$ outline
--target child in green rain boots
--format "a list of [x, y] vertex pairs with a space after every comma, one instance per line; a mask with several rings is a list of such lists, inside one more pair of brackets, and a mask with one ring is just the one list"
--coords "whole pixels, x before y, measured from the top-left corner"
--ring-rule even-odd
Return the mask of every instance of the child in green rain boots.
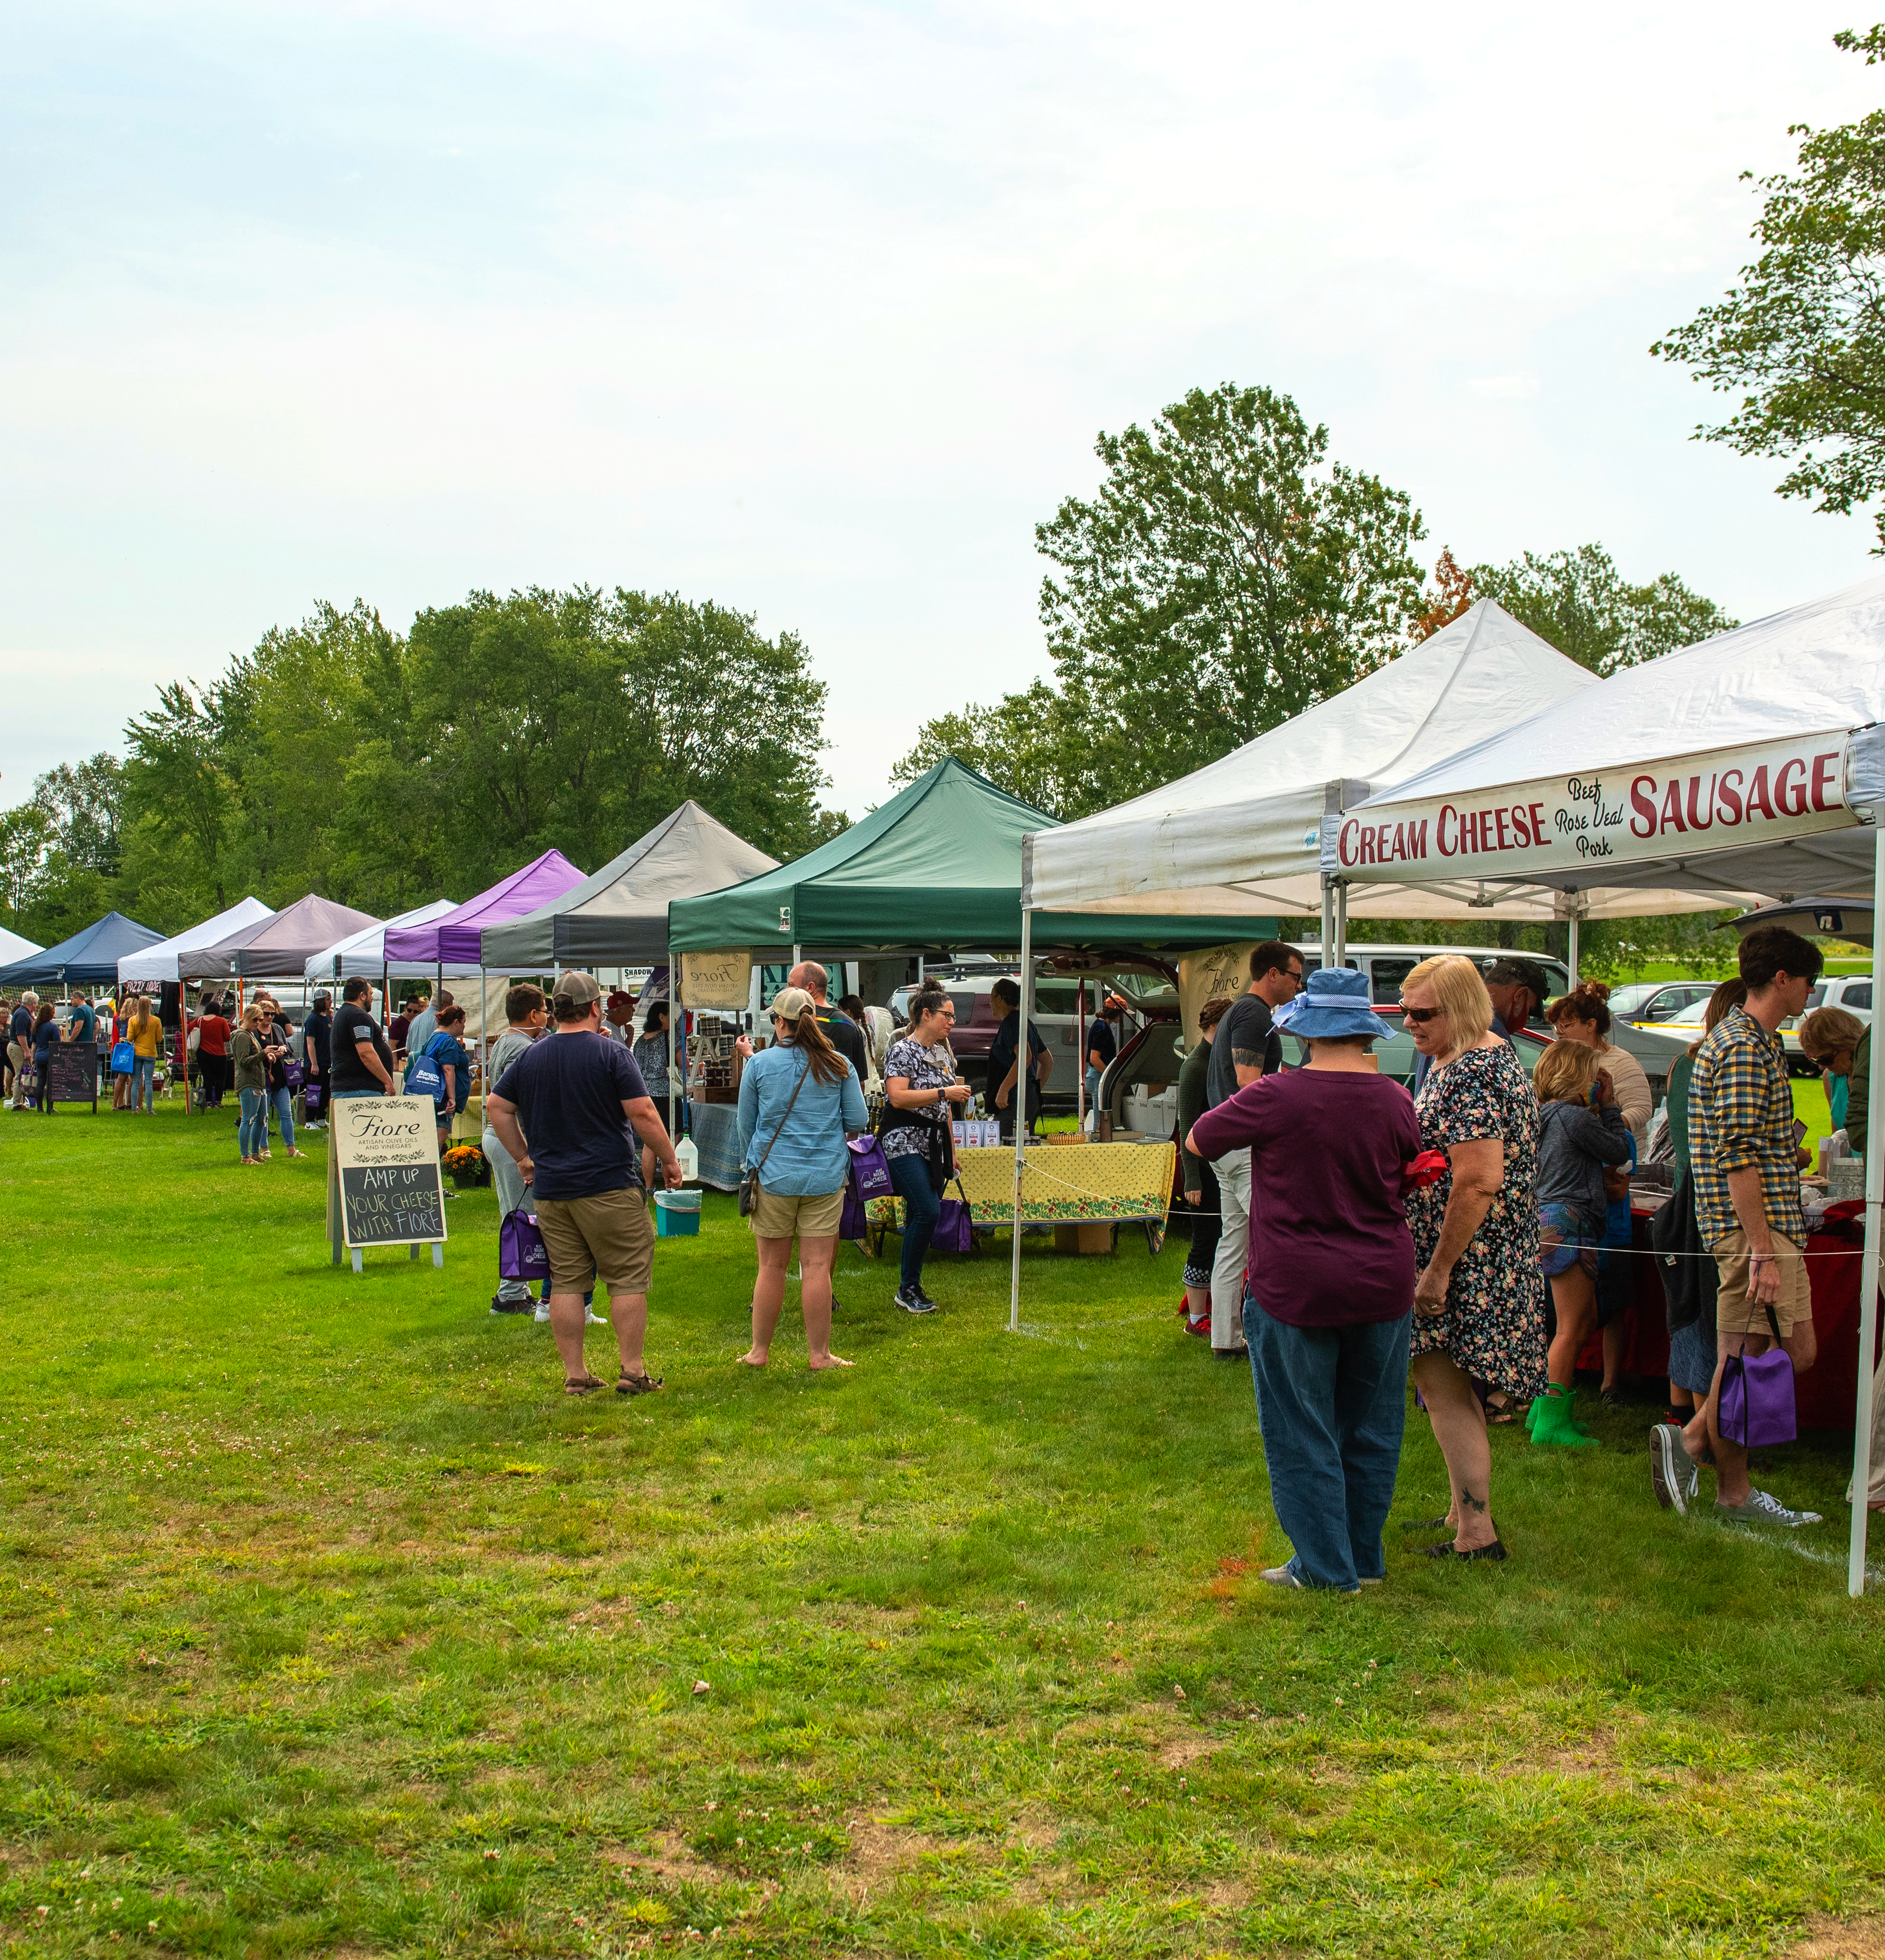
[[1534, 1085], [1541, 1106], [1536, 1189], [1540, 1219], [1541, 1264], [1552, 1288], [1557, 1328], [1547, 1356], [1548, 1392], [1533, 1404], [1527, 1421], [1535, 1445], [1581, 1447], [1596, 1440], [1574, 1420], [1575, 1360], [1596, 1325], [1595, 1274], [1607, 1215], [1604, 1171], [1630, 1160], [1630, 1141], [1606, 1072], [1600, 1069], [1597, 1051], [1586, 1044], [1559, 1039], [1546, 1048], [1534, 1071]]

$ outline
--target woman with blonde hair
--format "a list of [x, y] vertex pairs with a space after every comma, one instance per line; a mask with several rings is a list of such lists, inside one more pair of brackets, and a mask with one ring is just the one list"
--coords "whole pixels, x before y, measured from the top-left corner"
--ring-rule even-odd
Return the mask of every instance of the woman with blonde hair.
[[832, 1281], [848, 1166], [845, 1136], [862, 1131], [869, 1119], [857, 1077], [819, 1024], [812, 996], [803, 988], [788, 987], [772, 1004], [775, 1045], [756, 1055], [744, 1036], [737, 1045], [744, 1061], [739, 1089], [738, 1122], [743, 1165], [758, 1185], [750, 1214], [759, 1258], [752, 1308], [752, 1345], [742, 1359], [749, 1367], [764, 1367], [781, 1312], [793, 1239], [798, 1238], [809, 1365], [815, 1370], [851, 1365], [829, 1351]]
[[1523, 1403], [1545, 1392], [1544, 1290], [1534, 1191], [1539, 1111], [1531, 1083], [1510, 1045], [1491, 1032], [1493, 1007], [1478, 969], [1463, 956], [1439, 956], [1419, 963], [1402, 983], [1403, 1020], [1416, 1050], [1431, 1061], [1415, 1105], [1423, 1149], [1444, 1153], [1449, 1169], [1436, 1182], [1409, 1194], [1406, 1204], [1418, 1264], [1412, 1338], [1412, 1373], [1447, 1466], [1453, 1500], [1446, 1519], [1457, 1535], [1429, 1548], [1429, 1556], [1499, 1561], [1508, 1556], [1490, 1513], [1490, 1446], [1477, 1382]]
[[132, 1045], [133, 1056], [129, 1107], [133, 1112], [151, 1113], [156, 1063], [162, 1048], [162, 1025], [148, 997], [138, 997], [126, 1024], [126, 1036]]
[[1571, 992], [1553, 1001], [1544, 1011], [1557, 1039], [1583, 1043], [1597, 1051], [1601, 1068], [1607, 1073], [1625, 1125], [1634, 1140], [1639, 1158], [1645, 1149], [1648, 1123], [1653, 1110], [1653, 1094], [1643, 1068], [1635, 1056], [1608, 1040], [1613, 1022], [1607, 1003], [1610, 988], [1602, 982], [1581, 981]]
[[268, 1160], [268, 1048], [263, 1010], [253, 1001], [244, 1008], [237, 1028], [229, 1040], [228, 1055], [240, 1108], [239, 1138], [242, 1163], [247, 1166]]

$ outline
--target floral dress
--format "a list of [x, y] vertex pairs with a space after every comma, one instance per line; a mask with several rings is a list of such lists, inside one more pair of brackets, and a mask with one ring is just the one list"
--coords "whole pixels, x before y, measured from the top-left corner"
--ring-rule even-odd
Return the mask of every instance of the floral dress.
[[[1497, 1138], [1504, 1147], [1504, 1183], [1451, 1274], [1445, 1309], [1438, 1316], [1413, 1316], [1412, 1354], [1444, 1351], [1469, 1377], [1522, 1401], [1543, 1395], [1546, 1389], [1545, 1300], [1535, 1190], [1539, 1106], [1525, 1071], [1509, 1045], [1466, 1050], [1442, 1068], [1431, 1070], [1415, 1102], [1423, 1149], [1444, 1151], [1456, 1143]], [[1453, 1182], [1450, 1171], [1438, 1182], [1408, 1194], [1406, 1211], [1419, 1264], [1424, 1268], [1435, 1252]]]
[[[883, 1077], [887, 1083], [893, 1077], [906, 1077], [912, 1090], [944, 1090], [957, 1081], [955, 1058], [947, 1042], [929, 1048], [907, 1036], [891, 1045], [884, 1062]], [[930, 1158], [933, 1153], [929, 1140], [954, 1114], [945, 1099], [934, 1103], [887, 1112], [880, 1139], [887, 1160], [906, 1155]]]

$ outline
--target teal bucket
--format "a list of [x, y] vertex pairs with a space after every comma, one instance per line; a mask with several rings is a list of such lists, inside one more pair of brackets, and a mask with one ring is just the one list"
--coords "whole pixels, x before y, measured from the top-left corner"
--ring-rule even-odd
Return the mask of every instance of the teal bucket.
[[659, 1191], [655, 1193], [658, 1237], [698, 1236], [699, 1231], [702, 1194], [699, 1190]]

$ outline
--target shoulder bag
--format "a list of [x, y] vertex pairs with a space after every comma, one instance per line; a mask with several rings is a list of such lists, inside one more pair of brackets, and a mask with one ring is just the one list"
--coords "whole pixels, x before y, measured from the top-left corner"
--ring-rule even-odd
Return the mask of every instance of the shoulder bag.
[[741, 1181], [738, 1196], [739, 1212], [741, 1217], [750, 1217], [756, 1208], [761, 1189], [759, 1175], [789, 1117], [811, 1068], [808, 1057], [801, 1071], [798, 1081], [772, 1138], [759, 1160]]
[[1782, 1337], [1771, 1305], [1766, 1309], [1776, 1345], [1759, 1356], [1746, 1356], [1744, 1348], [1724, 1363], [1719, 1392], [1718, 1420], [1721, 1435], [1749, 1449], [1777, 1446], [1797, 1440], [1796, 1387], [1793, 1360], [1778, 1344]]

